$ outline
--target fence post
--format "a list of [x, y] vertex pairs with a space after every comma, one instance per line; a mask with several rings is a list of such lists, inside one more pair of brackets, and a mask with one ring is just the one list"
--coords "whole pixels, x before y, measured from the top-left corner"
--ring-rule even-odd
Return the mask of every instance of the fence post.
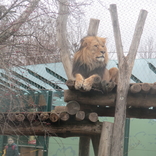
[[[79, 156], [85, 156], [83, 155], [87, 156], [86, 153], [88, 153], [89, 155], [89, 149], [90, 141], [90, 137], [85, 137], [85, 140], [84, 137], [80, 137], [79, 148]], [[97, 34], [98, 29], [100, 20], [96, 19], [92, 19], [91, 17], [88, 30], [87, 35], [88, 36], [96, 36]], [[84, 152], [83, 148], [84, 146], [87, 147], [89, 148], [87, 148], [86, 148]], [[98, 150], [94, 148], [94, 150], [97, 150], [93, 152], [97, 153], [95, 152]], [[88, 151], [86, 151], [87, 149]], [[81, 141], [82, 140], [84, 141]]]

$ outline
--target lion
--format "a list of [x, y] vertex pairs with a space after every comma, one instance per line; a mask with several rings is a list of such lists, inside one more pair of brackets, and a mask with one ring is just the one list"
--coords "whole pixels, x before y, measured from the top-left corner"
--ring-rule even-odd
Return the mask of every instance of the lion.
[[117, 84], [118, 78], [118, 69], [114, 67], [108, 70], [106, 67], [108, 62], [108, 54], [106, 44], [106, 38], [103, 38], [95, 36], [87, 36], [89, 37], [84, 37], [81, 41], [79, 50], [74, 54], [73, 62], [73, 66], [72, 73], [75, 78], [75, 89], [79, 90], [82, 89], [86, 91], [90, 91], [91, 90], [94, 83], [97, 82], [99, 83], [99, 81], [108, 86], [109, 86], [109, 83], [112, 82], [115, 84]]

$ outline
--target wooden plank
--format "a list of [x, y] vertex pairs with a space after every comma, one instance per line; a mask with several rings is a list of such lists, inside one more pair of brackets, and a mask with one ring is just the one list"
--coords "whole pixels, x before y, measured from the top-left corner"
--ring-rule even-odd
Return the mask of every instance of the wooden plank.
[[117, 90], [117, 94], [116, 105], [114, 122], [113, 133], [112, 143], [111, 152], [111, 156], [123, 156], [123, 148], [124, 132], [124, 128], [126, 116], [126, 108], [127, 96], [129, 88], [129, 83], [132, 70], [134, 64], [134, 60], [136, 56], [137, 51], [142, 33], [147, 13], [145, 10], [141, 10], [135, 30], [133, 37], [133, 38], [129, 51], [128, 55], [125, 57], [123, 53], [123, 47], [122, 45], [120, 31], [118, 19], [117, 9], [115, 4], [111, 4], [113, 5], [110, 5], [110, 10], [112, 21], [114, 35], [118, 59], [119, 65], [118, 63], [119, 69], [119, 74]]
[[99, 149], [98, 156], [111, 156], [110, 154], [111, 150], [110, 152], [111, 147], [112, 135], [113, 127], [113, 123], [107, 122], [103, 122], [102, 126], [102, 130], [100, 140]]

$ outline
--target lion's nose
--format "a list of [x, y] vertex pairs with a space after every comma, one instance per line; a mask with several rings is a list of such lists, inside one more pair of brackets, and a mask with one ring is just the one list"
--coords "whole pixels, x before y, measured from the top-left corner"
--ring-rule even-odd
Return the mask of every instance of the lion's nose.
[[103, 54], [106, 52], [104, 51], [99, 51]]

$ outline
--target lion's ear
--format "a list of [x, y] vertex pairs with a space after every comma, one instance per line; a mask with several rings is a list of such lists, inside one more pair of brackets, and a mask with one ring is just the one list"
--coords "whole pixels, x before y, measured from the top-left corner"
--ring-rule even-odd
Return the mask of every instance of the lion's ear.
[[106, 38], [100, 38], [103, 43], [106, 43]]
[[80, 48], [83, 48], [87, 46], [87, 43], [85, 38], [83, 38], [82, 40], [81, 38], [81, 42], [80, 40], [81, 44]]

